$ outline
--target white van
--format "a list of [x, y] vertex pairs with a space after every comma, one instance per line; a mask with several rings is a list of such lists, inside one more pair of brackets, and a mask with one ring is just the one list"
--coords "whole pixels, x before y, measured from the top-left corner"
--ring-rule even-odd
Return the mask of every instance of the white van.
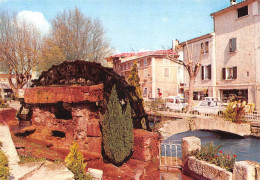
[[185, 103], [185, 99], [178, 96], [170, 96], [166, 98], [165, 98], [166, 100], [166, 102], [165, 106], [168, 112], [169, 111], [173, 110], [176, 111], [180, 111], [184, 112], [187, 105], [187, 103]]
[[205, 101], [218, 101], [218, 99], [214, 97], [205, 97]]

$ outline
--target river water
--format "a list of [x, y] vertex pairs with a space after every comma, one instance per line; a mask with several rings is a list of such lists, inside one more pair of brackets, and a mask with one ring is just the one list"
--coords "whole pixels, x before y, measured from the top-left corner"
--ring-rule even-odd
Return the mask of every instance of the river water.
[[[221, 145], [223, 146], [219, 149], [226, 153], [236, 154], [237, 156], [237, 161], [244, 160], [248, 160], [255, 161], [260, 163], [260, 139], [256, 138], [250, 137], [243, 138], [221, 132], [201, 131], [187, 131], [187, 132], [176, 134], [168, 138], [167, 138], [165, 142], [167, 142], [167, 140], [180, 140], [180, 144], [183, 137], [194, 136], [195, 136], [201, 139], [202, 146], [212, 141], [215, 145]], [[181, 157], [181, 148], [178, 148], [178, 157], [182, 158]]]

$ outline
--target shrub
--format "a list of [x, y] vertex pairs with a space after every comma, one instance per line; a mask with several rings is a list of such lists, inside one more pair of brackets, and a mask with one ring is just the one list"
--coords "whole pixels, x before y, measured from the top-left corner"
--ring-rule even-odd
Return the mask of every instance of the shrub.
[[10, 173], [9, 170], [8, 163], [8, 159], [6, 155], [0, 150], [0, 179], [3, 180], [8, 180], [9, 178]]
[[246, 110], [245, 112], [245, 107], [246, 103], [245, 102], [241, 103], [242, 102], [232, 101], [234, 102], [229, 102], [227, 107], [226, 108], [223, 113], [224, 118], [229, 121], [236, 122], [241, 122], [243, 117], [244, 117]]
[[212, 141], [204, 146], [201, 147], [201, 150], [192, 151], [191, 154], [192, 155], [196, 157], [197, 159], [206, 161], [219, 166], [227, 170], [232, 172], [233, 170], [234, 164], [236, 159], [236, 155], [232, 155], [229, 153], [227, 154], [220, 151], [219, 150], [221, 146], [215, 146]]
[[70, 153], [68, 155], [65, 160], [66, 166], [74, 175], [74, 178], [77, 180], [82, 180], [89, 179], [85, 172], [85, 168], [87, 164], [85, 162], [84, 164], [84, 159], [83, 154], [79, 151], [79, 147], [77, 143], [74, 142], [71, 147], [70, 149]]
[[136, 60], [133, 64], [133, 66], [128, 77], [128, 83], [133, 86], [135, 86], [136, 90], [135, 91], [136, 93], [140, 100], [141, 98], [142, 100], [142, 92], [140, 84], [140, 78], [138, 74], [138, 70], [137, 63]]
[[104, 152], [108, 160], [114, 164], [118, 166], [122, 164], [131, 154], [133, 145], [133, 127], [131, 115], [131, 109], [130, 104], [127, 100], [127, 106], [125, 112], [126, 113], [122, 113], [122, 108], [117, 95], [115, 85], [112, 89], [111, 93], [107, 107], [104, 117], [102, 126], [103, 144]]

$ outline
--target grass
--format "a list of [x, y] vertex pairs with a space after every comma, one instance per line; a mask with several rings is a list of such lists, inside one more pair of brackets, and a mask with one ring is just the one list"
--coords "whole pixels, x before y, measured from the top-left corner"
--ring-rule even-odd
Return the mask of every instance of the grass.
[[21, 155], [19, 153], [20, 162], [18, 163], [22, 164], [34, 162], [38, 162], [45, 161], [47, 160], [44, 158], [38, 158], [33, 156], [29, 156]]

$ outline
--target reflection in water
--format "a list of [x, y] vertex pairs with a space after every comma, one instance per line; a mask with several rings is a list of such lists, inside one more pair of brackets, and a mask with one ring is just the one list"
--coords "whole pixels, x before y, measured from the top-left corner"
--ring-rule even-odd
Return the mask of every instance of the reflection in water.
[[[213, 141], [214, 145], [222, 145], [221, 150], [227, 153], [237, 154], [237, 159], [238, 161], [243, 160], [250, 160], [255, 161], [260, 163], [260, 139], [255, 138], [251, 137], [243, 138], [235, 136], [221, 132], [198, 131], [187, 131], [189, 132], [180, 133], [167, 138], [167, 140], [182, 140], [183, 137], [191, 136], [195, 136], [201, 139], [202, 145], [204, 145], [212, 141]], [[181, 149], [178, 149], [178, 157], [181, 157]]]

